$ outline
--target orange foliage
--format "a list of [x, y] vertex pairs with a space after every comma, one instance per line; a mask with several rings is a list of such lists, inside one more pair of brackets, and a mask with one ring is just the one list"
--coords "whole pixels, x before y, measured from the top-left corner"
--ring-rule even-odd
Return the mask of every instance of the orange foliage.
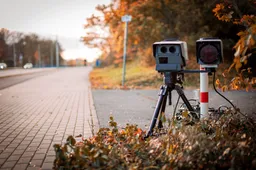
[[[216, 6], [213, 10], [214, 14], [219, 20], [227, 22], [233, 22], [233, 24], [237, 24], [245, 27], [245, 29], [241, 31], [237, 34], [240, 38], [234, 47], [236, 51], [234, 55], [233, 63], [230, 66], [223, 74], [223, 75], [226, 79], [227, 72], [228, 74], [233, 68], [236, 70], [237, 74], [230, 82], [230, 84], [228, 85], [221, 86], [219, 80], [215, 82], [217, 86], [222, 88], [223, 92], [224, 91], [228, 89], [232, 89], [237, 90], [244, 89], [247, 91], [253, 88], [255, 84], [255, 78], [252, 77], [251, 73], [251, 68], [243, 69], [242, 70], [243, 65], [249, 64], [248, 63], [249, 56], [250, 57], [256, 57], [251, 51], [256, 48], [255, 38], [256, 36], [256, 16], [254, 15], [240, 15], [241, 18], [233, 18], [234, 11], [235, 11], [240, 14], [242, 14], [241, 13], [237, 7], [237, 4], [232, 3], [234, 4], [223, 4], [225, 3], [216, 4]], [[234, 9], [232, 8], [234, 5]]]

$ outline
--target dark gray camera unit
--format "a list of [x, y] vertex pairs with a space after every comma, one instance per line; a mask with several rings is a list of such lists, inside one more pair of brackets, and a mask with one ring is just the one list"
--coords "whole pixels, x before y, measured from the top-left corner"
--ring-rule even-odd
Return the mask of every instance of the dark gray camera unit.
[[196, 51], [197, 63], [201, 65], [205, 68], [214, 68], [218, 67], [219, 64], [223, 62], [223, 49], [222, 42], [220, 39], [216, 38], [200, 38], [200, 39], [196, 41]]
[[183, 69], [186, 65], [186, 60], [188, 60], [187, 47], [187, 46], [186, 42], [177, 40], [164, 40], [166, 41], [155, 42], [153, 45], [153, 54], [155, 58], [156, 62], [156, 70], [159, 72], [177, 72], [183, 70]]

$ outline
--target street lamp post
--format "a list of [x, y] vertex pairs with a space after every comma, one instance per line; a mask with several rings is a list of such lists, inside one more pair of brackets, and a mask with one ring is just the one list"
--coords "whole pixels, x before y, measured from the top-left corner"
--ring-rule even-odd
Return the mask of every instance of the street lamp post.
[[132, 18], [130, 15], [125, 15], [123, 16], [122, 17], [122, 21], [125, 22], [125, 26], [124, 37], [124, 43], [123, 58], [123, 67], [122, 82], [122, 86], [124, 86], [125, 82], [126, 65], [126, 54], [127, 40], [128, 34], [127, 36], [128, 32], [128, 22], [130, 22]]
[[56, 66], [58, 69], [59, 65], [59, 49], [57, 37], [56, 38]]
[[38, 44], [38, 53], [39, 63], [39, 67], [41, 67], [41, 53], [40, 44]]
[[16, 67], [16, 54], [15, 43], [13, 43], [13, 66]]
[[54, 53], [53, 48], [53, 43], [51, 41], [50, 46], [50, 64], [52, 68], [53, 66], [53, 51]]
[[24, 40], [22, 44], [23, 44], [23, 55], [21, 59], [21, 66], [23, 66], [23, 62], [25, 57], [25, 50], [26, 42]]

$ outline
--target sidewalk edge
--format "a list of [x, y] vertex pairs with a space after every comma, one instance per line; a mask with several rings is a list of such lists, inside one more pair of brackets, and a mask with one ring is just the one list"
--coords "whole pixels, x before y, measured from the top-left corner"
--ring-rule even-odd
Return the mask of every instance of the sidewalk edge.
[[90, 127], [91, 129], [92, 135], [95, 135], [98, 131], [100, 127], [99, 121], [98, 118], [95, 107], [93, 99], [91, 86], [88, 86], [88, 90], [89, 104], [90, 109], [91, 123], [90, 121], [91, 125]]

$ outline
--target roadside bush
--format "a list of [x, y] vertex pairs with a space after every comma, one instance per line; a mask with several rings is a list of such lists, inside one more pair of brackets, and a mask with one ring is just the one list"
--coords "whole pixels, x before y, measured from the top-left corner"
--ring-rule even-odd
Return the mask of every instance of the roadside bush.
[[117, 124], [112, 117], [110, 117], [109, 128], [101, 128], [96, 135], [88, 139], [84, 139], [78, 143], [71, 135], [67, 140], [67, 143], [62, 146], [56, 143], [54, 146], [56, 153], [56, 158], [54, 162], [54, 169], [131, 169], [129, 170], [138, 169], [152, 170], [157, 169], [256, 169], [256, 141], [255, 122], [251, 119], [243, 117], [228, 110], [224, 115], [217, 119], [211, 120], [203, 120], [197, 123], [192, 126], [188, 125], [177, 126], [173, 121], [165, 134], [161, 134], [144, 139], [145, 131], [139, 128], [135, 125], [128, 125], [122, 129], [117, 129]]

